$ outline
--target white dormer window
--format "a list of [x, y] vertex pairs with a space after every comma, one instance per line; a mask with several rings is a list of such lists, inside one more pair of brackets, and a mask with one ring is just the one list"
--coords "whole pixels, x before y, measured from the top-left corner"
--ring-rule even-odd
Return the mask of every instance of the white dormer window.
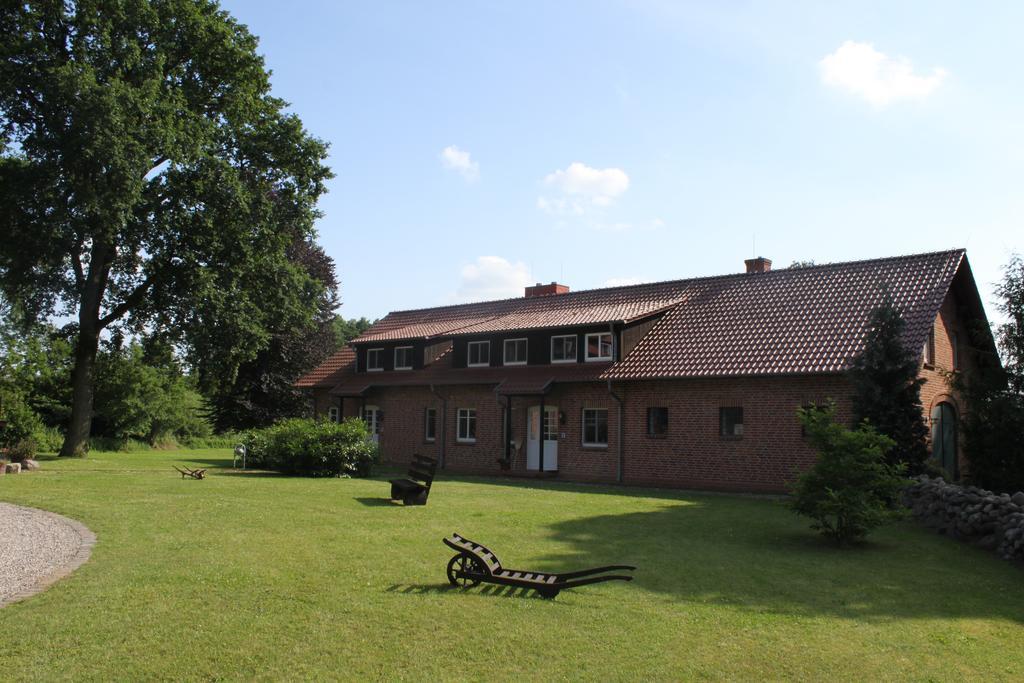
[[561, 336], [553, 336], [551, 340], [551, 363], [573, 363], [577, 361], [577, 335], [563, 335]]
[[383, 359], [384, 349], [380, 348], [374, 349], [367, 349], [366, 366], [367, 371], [381, 371], [384, 369], [383, 364]]
[[490, 345], [490, 341], [473, 341], [468, 343], [467, 364], [470, 367], [478, 367], [490, 365], [489, 351]]
[[594, 333], [586, 335], [586, 361], [609, 361], [613, 360], [613, 339], [611, 333]]
[[504, 341], [504, 356], [503, 361], [504, 365], [523, 365], [527, 363], [527, 349], [528, 343], [526, 338], [510, 339]]
[[395, 347], [394, 366], [395, 370], [408, 370], [413, 368], [413, 347], [410, 346]]

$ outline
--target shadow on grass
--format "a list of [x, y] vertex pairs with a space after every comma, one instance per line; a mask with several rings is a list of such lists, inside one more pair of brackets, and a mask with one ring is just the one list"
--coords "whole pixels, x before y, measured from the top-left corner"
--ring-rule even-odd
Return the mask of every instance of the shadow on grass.
[[197, 458], [188, 457], [181, 459], [185, 462], [198, 464], [221, 469], [231, 469], [233, 466], [233, 459], [229, 457], [223, 458]]
[[399, 504], [397, 504], [387, 498], [357, 497], [353, 499], [365, 506], [376, 507], [392, 507], [399, 508], [406, 507]]
[[478, 586], [469, 588], [458, 588], [446, 583], [439, 584], [394, 584], [385, 589], [385, 592], [415, 595], [438, 594], [452, 594], [469, 593], [495, 597], [548, 600], [531, 589], [519, 587], [490, 584], [482, 584]]
[[209, 473], [219, 476], [239, 477], [254, 478], [284, 478], [288, 476], [277, 472], [261, 470], [247, 470], [225, 469], [216, 469]]
[[[457, 474], [441, 471], [435, 478], [434, 483], [455, 482], [494, 485], [522, 489], [627, 496], [639, 496], [658, 499], [689, 499], [695, 496], [712, 498], [721, 497], [768, 500], [780, 500], [787, 497], [783, 494], [704, 491], [670, 488], [659, 488], [648, 486], [604, 483], [570, 482], [554, 478], [534, 478], [526, 476], [500, 476]], [[373, 478], [387, 478], [375, 471]]]
[[796, 517], [780, 504], [725, 497], [707, 497], [650, 511], [576, 518], [550, 524], [554, 539], [572, 547], [572, 552], [541, 558], [557, 567], [584, 566], [623, 563], [638, 566], [633, 586], [695, 604], [726, 605], [733, 609], [812, 617], [821, 615], [862, 620], [994, 617], [1024, 624], [1024, 603], [1018, 570], [979, 550], [939, 537], [907, 521], [874, 533], [868, 543], [849, 548], [837, 548], [807, 528], [807, 520]]

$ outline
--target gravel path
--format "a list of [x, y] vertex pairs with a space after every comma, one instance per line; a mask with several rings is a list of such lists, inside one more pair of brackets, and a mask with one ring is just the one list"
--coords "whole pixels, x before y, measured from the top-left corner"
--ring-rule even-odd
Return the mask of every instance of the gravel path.
[[0, 607], [23, 599], [42, 591], [58, 580], [68, 575], [88, 559], [96, 536], [79, 522], [50, 512], [0, 502]]

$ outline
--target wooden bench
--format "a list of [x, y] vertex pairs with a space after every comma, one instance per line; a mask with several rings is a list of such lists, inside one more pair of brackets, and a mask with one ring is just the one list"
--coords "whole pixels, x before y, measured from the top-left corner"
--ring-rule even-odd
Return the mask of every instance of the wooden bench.
[[436, 471], [437, 461], [431, 458], [417, 454], [415, 454], [407, 474], [407, 478], [390, 480], [392, 500], [402, 500], [405, 505], [425, 505], [427, 500]]

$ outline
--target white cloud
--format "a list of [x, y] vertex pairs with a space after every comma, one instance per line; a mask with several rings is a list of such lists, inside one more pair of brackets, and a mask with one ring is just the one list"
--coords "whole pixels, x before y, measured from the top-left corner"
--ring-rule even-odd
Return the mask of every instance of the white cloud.
[[933, 68], [930, 75], [915, 74], [912, 63], [905, 57], [891, 57], [874, 49], [873, 44], [846, 41], [834, 52], [824, 57], [819, 63], [821, 78], [825, 84], [846, 90], [863, 98], [875, 107], [880, 108], [900, 99], [921, 99], [933, 92], [945, 79], [947, 72], [941, 68]]
[[557, 170], [547, 175], [543, 181], [546, 186], [561, 193], [560, 197], [539, 197], [537, 202], [538, 208], [554, 214], [583, 214], [588, 204], [601, 207], [610, 205], [614, 199], [624, 193], [629, 188], [629, 177], [622, 169], [616, 168], [596, 169], [579, 162], [573, 162], [565, 170]]
[[616, 287], [634, 285], [650, 281], [651, 280], [637, 277], [614, 277], [606, 280], [602, 285], [606, 287]]
[[479, 256], [475, 262], [464, 266], [461, 270], [461, 283], [454, 297], [461, 302], [518, 297], [523, 295], [524, 287], [533, 284], [529, 269], [526, 264], [519, 262], [513, 263], [499, 256]]
[[459, 172], [467, 182], [474, 182], [479, 179], [479, 166], [478, 162], [472, 161], [469, 151], [461, 150], [458, 146], [452, 145], [443, 149], [439, 156], [443, 166], [447, 169]]

